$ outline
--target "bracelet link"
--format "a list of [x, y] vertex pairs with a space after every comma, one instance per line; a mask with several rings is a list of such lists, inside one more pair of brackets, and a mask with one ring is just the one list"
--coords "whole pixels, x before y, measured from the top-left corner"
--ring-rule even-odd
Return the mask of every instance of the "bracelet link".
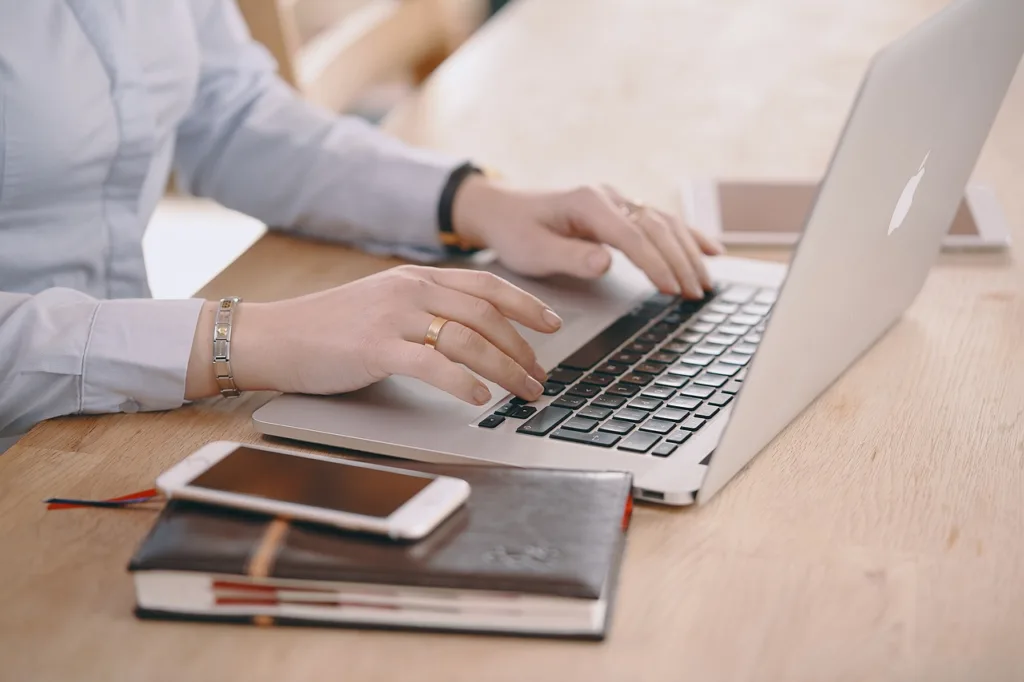
[[225, 397], [238, 397], [240, 393], [234, 380], [230, 360], [230, 345], [233, 320], [242, 299], [238, 297], [221, 298], [215, 318], [213, 334], [213, 361], [215, 378], [221, 395]]

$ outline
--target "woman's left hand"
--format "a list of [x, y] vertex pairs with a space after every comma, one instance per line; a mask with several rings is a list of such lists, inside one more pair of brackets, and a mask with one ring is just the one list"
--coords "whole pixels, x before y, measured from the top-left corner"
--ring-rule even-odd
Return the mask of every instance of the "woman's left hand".
[[611, 265], [611, 255], [605, 245], [619, 249], [644, 271], [661, 292], [699, 299], [712, 285], [702, 255], [718, 255], [724, 251], [721, 245], [685, 225], [668, 213], [631, 202], [611, 188], [584, 187], [563, 192], [524, 192], [504, 188], [481, 176], [474, 176], [464, 182], [456, 196], [453, 209], [453, 227], [458, 234], [470, 243], [493, 249], [503, 264], [521, 274], [532, 276], [567, 274], [584, 278], [595, 278], [604, 274]]

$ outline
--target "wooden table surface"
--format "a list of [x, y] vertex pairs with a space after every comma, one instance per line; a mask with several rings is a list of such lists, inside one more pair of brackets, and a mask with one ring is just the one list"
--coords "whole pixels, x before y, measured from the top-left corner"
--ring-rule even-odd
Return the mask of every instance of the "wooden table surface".
[[[732, 680], [1024, 680], [1024, 269], [1020, 264], [1024, 217], [1024, 78], [1017, 78], [975, 176], [995, 187], [1014, 227], [1017, 245], [1008, 256], [945, 255], [902, 322], [705, 508], [678, 511], [642, 505], [634, 519], [611, 636], [603, 644], [421, 634], [137, 622], [132, 615], [133, 589], [125, 565], [155, 515], [150, 511], [45, 511], [39, 500], [50, 495], [109, 496], [147, 487], [159, 473], [210, 439], [259, 440], [248, 419], [268, 395], [202, 402], [176, 412], [61, 419], [38, 427], [0, 459], [0, 681], [40, 680], [440, 680], [685, 679]], [[523, 185], [556, 186], [606, 179], [639, 198], [676, 209], [676, 178], [685, 173], [816, 177], [823, 169], [866, 62], [873, 51], [941, 6], [941, 0], [864, 0], [846, 3], [801, 0], [524, 0], [514, 4], [443, 67], [420, 97], [389, 120], [390, 129], [418, 143], [472, 155]], [[267, 300], [342, 283], [393, 263], [340, 249], [270, 235], [201, 292]]]

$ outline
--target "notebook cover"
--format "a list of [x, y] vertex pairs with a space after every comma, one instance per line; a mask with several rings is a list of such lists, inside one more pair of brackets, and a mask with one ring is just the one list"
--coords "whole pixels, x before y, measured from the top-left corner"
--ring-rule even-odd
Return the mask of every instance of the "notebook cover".
[[[502, 591], [597, 600], [617, 568], [631, 497], [631, 475], [617, 472], [585, 472], [403, 462], [404, 468], [457, 477], [469, 482], [472, 490], [466, 504], [422, 541], [407, 543], [307, 524], [291, 523], [277, 542], [265, 575], [275, 578]], [[129, 571], [166, 570], [250, 576], [253, 555], [263, 543], [272, 519], [265, 516], [177, 500], [169, 503], [129, 564]]]

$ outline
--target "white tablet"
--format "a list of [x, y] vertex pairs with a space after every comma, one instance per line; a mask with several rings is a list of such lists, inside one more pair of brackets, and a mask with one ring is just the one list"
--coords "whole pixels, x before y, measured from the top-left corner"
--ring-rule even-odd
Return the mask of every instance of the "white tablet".
[[[683, 219], [690, 225], [716, 238], [728, 246], [790, 246], [796, 242], [802, 230], [817, 187], [813, 182], [764, 181], [733, 179], [685, 179], [682, 184]], [[1010, 245], [1010, 234], [1003, 212], [993, 191], [987, 187], [969, 186], [944, 242], [946, 250], [982, 250], [1005, 249]]]

